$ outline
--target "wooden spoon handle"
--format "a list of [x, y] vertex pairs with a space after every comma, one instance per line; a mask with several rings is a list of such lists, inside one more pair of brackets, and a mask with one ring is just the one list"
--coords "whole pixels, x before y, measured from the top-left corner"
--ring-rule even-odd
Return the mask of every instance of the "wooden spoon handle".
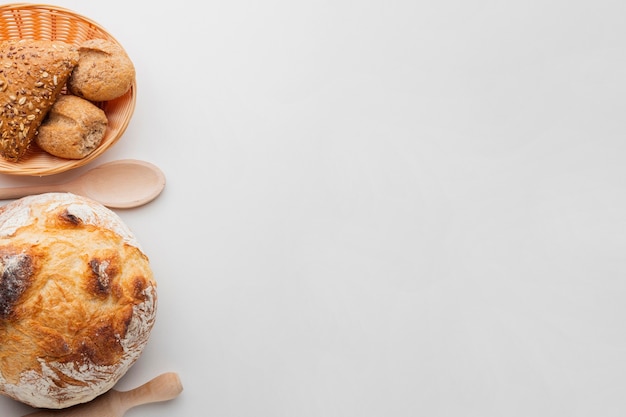
[[19, 186], [0, 188], [0, 200], [15, 199], [31, 195], [39, 194], [47, 192], [60, 191], [66, 191], [62, 184], [52, 184], [48, 185], [39, 185]]
[[136, 406], [148, 403], [166, 401], [173, 399], [182, 392], [183, 388], [178, 374], [172, 372], [162, 374], [146, 383], [136, 388], [129, 391], [119, 392], [119, 397], [124, 409], [129, 409]]

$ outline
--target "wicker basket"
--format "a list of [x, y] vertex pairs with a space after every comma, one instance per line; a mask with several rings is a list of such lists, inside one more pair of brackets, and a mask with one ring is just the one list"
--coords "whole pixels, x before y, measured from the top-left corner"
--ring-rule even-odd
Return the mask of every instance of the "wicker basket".
[[[75, 45], [90, 39], [104, 39], [120, 44], [116, 39], [97, 23], [72, 11], [54, 6], [42, 4], [17, 3], [0, 5], [0, 40], [16, 39], [59, 40]], [[16, 175], [44, 176], [59, 173], [85, 165], [97, 158], [118, 141], [126, 129], [134, 111], [136, 99], [136, 81], [133, 81], [130, 90], [123, 96], [111, 101], [95, 103], [106, 112], [108, 120], [107, 130], [100, 146], [84, 159], [76, 160], [63, 159], [51, 155], [38, 148], [34, 142], [26, 155], [17, 162], [11, 162], [0, 158], [0, 173]]]

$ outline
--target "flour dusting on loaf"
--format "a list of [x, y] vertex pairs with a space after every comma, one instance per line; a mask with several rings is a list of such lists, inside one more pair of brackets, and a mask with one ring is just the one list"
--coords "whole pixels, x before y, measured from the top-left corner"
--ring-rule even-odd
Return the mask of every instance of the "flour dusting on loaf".
[[23, 198], [0, 208], [0, 393], [35, 407], [62, 408], [86, 402], [111, 389], [138, 359], [148, 341], [156, 317], [157, 293], [148, 258], [141, 249], [135, 236], [115, 213], [98, 203], [69, 193], [49, 193]]

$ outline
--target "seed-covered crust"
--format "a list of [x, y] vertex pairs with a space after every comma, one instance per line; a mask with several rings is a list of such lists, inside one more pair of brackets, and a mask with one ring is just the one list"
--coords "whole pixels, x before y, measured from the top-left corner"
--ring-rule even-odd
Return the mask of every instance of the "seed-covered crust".
[[156, 287], [147, 257], [140, 248], [134, 236], [113, 212], [90, 200], [67, 193], [51, 193], [19, 199], [0, 209], [0, 392], [35, 407], [62, 408], [88, 401], [110, 389], [139, 357], [147, 341], [155, 319], [157, 302]]
[[24, 39], [20, 40], [8, 40], [0, 43], [0, 156], [10, 161], [18, 161], [26, 152], [33, 141], [39, 127], [51, 107], [63, 89], [79, 57], [77, 49], [69, 44], [59, 41], [33, 40]]

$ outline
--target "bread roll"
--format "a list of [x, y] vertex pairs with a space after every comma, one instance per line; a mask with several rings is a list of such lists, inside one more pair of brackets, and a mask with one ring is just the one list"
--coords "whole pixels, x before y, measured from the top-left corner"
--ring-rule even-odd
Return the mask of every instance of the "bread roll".
[[0, 208], [0, 392], [17, 400], [35, 407], [62, 408], [89, 401], [113, 387], [139, 357], [147, 343], [155, 319], [157, 302], [156, 284], [147, 257], [141, 249], [135, 236], [115, 213], [96, 202], [68, 193], [48, 193], [22, 198]]
[[101, 143], [106, 131], [108, 121], [104, 111], [91, 102], [82, 98], [70, 95], [61, 95], [53, 105], [40, 127], [35, 140], [38, 146], [45, 151], [55, 156], [70, 159], [82, 159], [94, 151]]
[[129, 90], [135, 78], [135, 67], [123, 48], [114, 42], [102, 39], [92, 39], [82, 43], [79, 48], [79, 61], [68, 81], [68, 88], [71, 93], [91, 101], [105, 101], [112, 100], [121, 96]]
[[62, 90], [79, 57], [78, 51], [70, 45], [59, 41], [25, 40], [8, 40], [0, 43], [0, 156], [10, 161], [18, 161], [26, 152], [33, 140], [39, 126]]

